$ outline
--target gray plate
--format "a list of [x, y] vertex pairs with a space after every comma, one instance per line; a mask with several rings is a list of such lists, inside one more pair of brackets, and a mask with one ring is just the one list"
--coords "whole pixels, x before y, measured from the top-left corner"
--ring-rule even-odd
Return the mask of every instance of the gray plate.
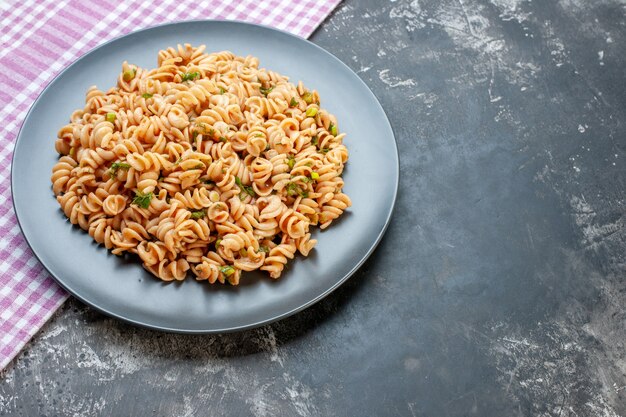
[[[334, 56], [312, 43], [277, 30], [239, 22], [195, 21], [165, 25], [136, 32], [105, 44], [85, 55], [60, 74], [44, 91], [30, 110], [18, 137], [13, 157], [12, 174], [13, 202], [21, 228], [34, 253], [45, 267], [64, 288], [82, 301], [107, 314], [135, 324], [167, 331], [194, 333], [226, 332], [259, 326], [291, 315], [322, 299], [352, 275], [373, 251], [389, 223], [397, 193], [399, 170], [398, 154], [392, 130], [385, 113], [373, 94], [354, 72]], [[58, 158], [53, 143], [59, 128], [66, 124], [72, 111], [83, 107], [86, 89], [94, 84], [105, 90], [114, 85], [123, 60], [148, 68], [155, 67], [158, 50], [179, 43], [206, 44], [208, 51], [230, 50], [239, 55], [259, 56], [262, 65], [318, 90], [324, 107], [336, 115], [341, 130], [347, 133], [345, 143], [349, 149], [350, 159], [344, 174], [345, 192], [351, 197], [353, 205], [342, 218], [325, 231], [316, 230], [317, 246], [308, 258], [298, 257], [291, 262], [279, 280], [273, 281], [263, 273], [246, 273], [239, 287], [215, 286], [189, 279], [181, 283], [163, 283], [146, 272], [135, 257], [116, 257], [93, 242], [90, 236], [67, 221], [52, 194], [50, 180], [51, 170]]]

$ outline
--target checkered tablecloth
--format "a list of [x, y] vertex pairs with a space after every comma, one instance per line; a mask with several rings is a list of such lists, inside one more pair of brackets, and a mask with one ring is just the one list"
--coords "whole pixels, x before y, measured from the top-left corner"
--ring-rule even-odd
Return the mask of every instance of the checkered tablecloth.
[[[341, 0], [215, 0], [211, 1], [195, 0], [114, 1], [110, 0], [32, 0], [10, 1], [0, 0], [0, 32], [1, 36], [0, 61], [0, 115], [0, 271], [0, 370], [4, 368], [69, 296], [51, 278], [34, 257], [19, 230], [11, 202], [10, 178], [11, 160], [15, 140], [27, 111], [44, 88], [60, 71], [86, 52], [104, 42], [135, 30], [168, 22], [197, 19], [220, 19], [248, 21], [284, 30], [305, 38], [309, 36], [337, 5]], [[52, 138], [49, 145], [53, 147]]]

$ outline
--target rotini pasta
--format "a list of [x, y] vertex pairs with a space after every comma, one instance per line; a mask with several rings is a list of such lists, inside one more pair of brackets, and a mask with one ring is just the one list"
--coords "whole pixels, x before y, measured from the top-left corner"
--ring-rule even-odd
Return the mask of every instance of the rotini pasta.
[[243, 271], [264, 270], [273, 278], [279, 278], [287, 263], [298, 252], [306, 257], [317, 242], [311, 235], [311, 226], [327, 227], [352, 204], [343, 191], [342, 173], [349, 156], [335, 117], [321, 107], [318, 93], [307, 89], [302, 83], [292, 84], [287, 77], [259, 67], [258, 58], [236, 56], [230, 52], [206, 53], [204, 45], [196, 47], [186, 44], [158, 52], [158, 68], [146, 69], [124, 62], [116, 86], [105, 92], [94, 86], [87, 91], [85, 106], [71, 115], [69, 124], [59, 130], [54, 148], [61, 156], [52, 173], [52, 191], [69, 221], [86, 230], [94, 240], [116, 254], [133, 253], [142, 261], [144, 268], [164, 281], [184, 280], [190, 272], [199, 280], [238, 285]]

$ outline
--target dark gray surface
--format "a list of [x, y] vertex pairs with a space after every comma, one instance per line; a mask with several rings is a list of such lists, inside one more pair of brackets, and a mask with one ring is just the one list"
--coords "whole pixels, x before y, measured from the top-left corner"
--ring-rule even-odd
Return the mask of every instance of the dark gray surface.
[[109, 415], [364, 416], [626, 416], [626, 287], [625, 168], [625, 6], [619, 1], [430, 0], [382, 3], [371, 0], [344, 2], [312, 39], [359, 71], [387, 110], [401, 149], [401, 189], [395, 216], [378, 250], [354, 277], [321, 303], [284, 321], [245, 333], [223, 336], [173, 336], [137, 329], [107, 318], [71, 301], [7, 370], [0, 385], [0, 410], [12, 415]]
[[[389, 222], [397, 193], [399, 171], [398, 152], [389, 121], [372, 92], [347, 66], [322, 49], [295, 36], [264, 27], [236, 22], [214, 21], [198, 21], [165, 25], [136, 32], [108, 43], [85, 55], [60, 74], [40, 96], [26, 118], [16, 143], [12, 164], [11, 182], [15, 211], [23, 233], [36, 256], [46, 268], [69, 292], [88, 304], [115, 317], [156, 329], [190, 333], [217, 333], [256, 327], [293, 314], [320, 299], [342, 283], [364, 262], [379, 241]], [[312, 237], [319, 241], [310, 257], [289, 263], [279, 280], [268, 279], [268, 274], [260, 270], [244, 274], [238, 287], [213, 286], [192, 279], [179, 283], [163, 283], [141, 268], [138, 258], [133, 256], [117, 257], [95, 243], [87, 233], [70, 225], [50, 191], [50, 174], [59, 157], [51, 145], [47, 151], [32, 153], [42, 139], [67, 124], [68, 115], [84, 105], [84, 92], [94, 84], [105, 90], [114, 85], [120, 63], [132, 56], [132, 63], [149, 69], [155, 65], [159, 50], [181, 42], [197, 45], [206, 43], [208, 50], [229, 50], [238, 55], [258, 57], [262, 65], [314, 88], [319, 92], [323, 106], [337, 117], [339, 130], [346, 133], [345, 145], [352, 150], [349, 164], [343, 173], [344, 192], [351, 196], [352, 207], [327, 230], [311, 229]], [[312, 66], [305, 60], [292, 60], [297, 54], [305, 54], [318, 65]], [[378, 163], [382, 166], [375, 170], [370, 168]], [[343, 94], [335, 94], [340, 86]]]

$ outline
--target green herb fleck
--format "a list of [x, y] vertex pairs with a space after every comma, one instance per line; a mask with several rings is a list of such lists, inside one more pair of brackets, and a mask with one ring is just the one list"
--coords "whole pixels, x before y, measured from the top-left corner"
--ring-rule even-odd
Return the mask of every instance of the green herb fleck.
[[153, 198], [153, 194], [152, 192], [146, 193], [145, 194], [139, 191], [136, 191], [135, 196], [133, 199], [133, 203], [141, 207], [142, 208], [147, 209], [150, 205], [151, 199]]
[[227, 140], [225, 137], [221, 136], [219, 138], [220, 143], [221, 142], [226, 142]]
[[292, 97], [290, 102], [289, 105], [290, 107], [294, 107], [298, 106], [298, 103], [296, 99], [294, 98], [296, 97]]
[[117, 176], [118, 170], [123, 169], [127, 169], [131, 168], [131, 165], [127, 163], [121, 162], [114, 162], [111, 166], [109, 170], [110, 177], [117, 178]]
[[311, 142], [313, 145], [317, 146], [318, 142], [318, 140], [319, 140], [317, 135], [316, 135], [312, 137]]
[[229, 265], [225, 265], [227, 266], [223, 266], [220, 268], [220, 272], [226, 277], [228, 277], [234, 274], [235, 273], [235, 269], [231, 266]]
[[180, 73], [181, 78], [183, 82], [195, 80], [196, 78], [200, 77], [200, 73], [198, 72], [193, 72], [191, 73]]
[[264, 245], [260, 245], [259, 248], [259, 252], [269, 253], [270, 250], [268, 246]]
[[219, 238], [215, 241], [215, 246], [216, 248], [221, 244], [222, 240], [223, 239]]
[[286, 189], [287, 189], [287, 193], [289, 196], [293, 196], [298, 195], [302, 197], [308, 197], [308, 192], [300, 187], [295, 183], [292, 182], [287, 184]]
[[212, 127], [210, 130], [209, 128], [208, 134], [210, 138], [214, 138], [215, 134], [215, 131]]
[[226, 91], [223, 87], [219, 87], [220, 94], [222, 94], [226, 93]]
[[293, 196], [297, 194], [299, 189], [299, 187], [294, 183], [288, 183], [286, 187], [287, 191], [287, 193], [289, 196]]
[[287, 158], [287, 163], [289, 167], [290, 170], [293, 169], [294, 166], [296, 161], [295, 162], [295, 157], [292, 155], [288, 155]]
[[337, 136], [338, 133], [337, 128], [333, 123], [330, 123], [329, 128], [330, 133], [334, 136]]
[[245, 248], [241, 248], [243, 249], [240, 249], [239, 253], [241, 257], [247, 257], [248, 253], [246, 249]]
[[310, 92], [306, 92], [302, 95], [302, 99], [307, 103], [305, 104], [311, 104], [313, 100], [312, 95]]
[[142, 93], [142, 96], [144, 99], [148, 99], [153, 97], [153, 94], [148, 93], [144, 93], [143, 95]]
[[209, 179], [203, 179], [202, 181], [204, 184], [213, 185], [215, 184], [215, 182]]
[[274, 86], [272, 86], [268, 88], [260, 87], [260, 91], [261, 93], [262, 94], [267, 97], [267, 96], [274, 88]]
[[132, 69], [123, 72], [123, 80], [127, 82], [131, 81], [135, 76], [136, 74], [136, 69]]
[[200, 209], [202, 210], [192, 211], [191, 212], [191, 218], [194, 219], [200, 219], [205, 217], [206, 215], [206, 210], [204, 209]]
[[74, 157], [75, 155], [75, 148], [73, 147], [71, 147], [69, 152], [69, 156]]
[[325, 154], [328, 152], [329, 152], [330, 149], [328, 148], [322, 148], [320, 151]]
[[318, 180], [320, 177], [319, 173], [315, 172], [311, 172], [311, 179], [314, 180]]
[[318, 109], [314, 107], [313, 107], [306, 109], [306, 116], [309, 117], [314, 117], [317, 115], [318, 111]]
[[298, 195], [305, 198], [309, 196], [309, 192], [304, 189], [303, 189], [294, 182], [291, 182], [286, 186], [287, 190], [287, 195], [294, 196]]
[[196, 141], [194, 140], [196, 140], [198, 135], [199, 135], [199, 132], [197, 131], [193, 131], [192, 136], [192, 140]]
[[197, 164], [194, 168], [195, 169], [204, 169], [205, 167], [206, 166], [202, 163]]
[[116, 113], [110, 112], [108, 114], [107, 112], [105, 117], [107, 122], [114, 123], [116, 119]]
[[[240, 178], [236, 176], [235, 179], [237, 186], [244, 192], [252, 197], [253, 197], [257, 196], [254, 190], [251, 186], [247, 186], [243, 184]], [[240, 197], [241, 199], [241, 194]]]

